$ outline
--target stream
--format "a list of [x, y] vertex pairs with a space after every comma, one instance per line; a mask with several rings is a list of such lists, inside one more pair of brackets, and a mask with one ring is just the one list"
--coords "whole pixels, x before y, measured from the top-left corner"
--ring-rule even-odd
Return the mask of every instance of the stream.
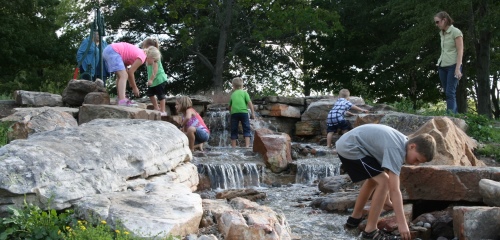
[[[322, 156], [302, 156], [293, 162], [297, 167], [295, 181], [291, 182], [283, 182], [279, 184], [265, 184], [270, 181], [270, 173], [263, 165], [263, 161], [260, 155], [251, 154], [251, 149], [239, 148], [212, 148], [202, 157], [194, 157], [193, 163], [198, 166], [199, 175], [207, 175], [211, 180], [211, 189], [202, 190], [204, 196], [215, 196], [216, 192], [228, 189], [247, 188], [253, 188], [267, 194], [267, 198], [257, 202], [269, 207], [278, 213], [282, 213], [286, 218], [292, 232], [292, 239], [322, 240], [327, 239], [358, 239], [352, 234], [344, 230], [343, 225], [348, 217], [348, 213], [344, 214], [329, 213], [309, 206], [310, 202], [318, 197], [324, 197], [329, 195], [319, 191], [317, 185], [318, 179], [339, 174], [339, 160], [332, 151], [323, 146], [317, 146], [306, 144], [317, 150], [326, 153]], [[280, 179], [279, 175], [271, 177], [272, 179]]]

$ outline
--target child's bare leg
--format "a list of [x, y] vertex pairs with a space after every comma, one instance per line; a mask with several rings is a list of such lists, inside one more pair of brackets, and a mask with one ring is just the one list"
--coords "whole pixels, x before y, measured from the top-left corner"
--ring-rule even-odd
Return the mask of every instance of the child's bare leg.
[[167, 100], [164, 99], [160, 100], [160, 102], [159, 107], [161, 112], [165, 112], [166, 111], [165, 107], [165, 103], [166, 101]]
[[355, 204], [351, 217], [356, 218], [358, 219], [362, 217], [364, 207], [375, 189], [377, 185], [375, 181], [371, 179], [370, 179], [365, 180], [365, 181], [360, 189], [359, 194], [356, 200]]
[[328, 132], [327, 135], [327, 147], [331, 147], [332, 143], [333, 132]]
[[236, 139], [232, 139], [231, 142], [232, 149], [233, 148], [237, 147], [236, 146]]
[[189, 147], [193, 153], [194, 151], [194, 146], [195, 136], [196, 128], [194, 127], [189, 127], [186, 132], [187, 137], [188, 137], [189, 143]]
[[365, 232], [371, 232], [377, 229], [377, 223], [385, 201], [388, 193], [388, 183], [389, 177], [387, 173], [384, 172], [372, 178], [377, 184], [377, 185], [373, 194], [372, 200], [365, 229]]
[[157, 110], [158, 112], [159, 109], [155, 96], [151, 96], [149, 97], [151, 101], [151, 102], [153, 105], [154, 110]]
[[246, 148], [250, 147], [250, 137], [245, 137], [245, 146]]
[[387, 211], [392, 210], [393, 208], [392, 201], [390, 200], [390, 196], [388, 192], [384, 205], [384, 208], [383, 209]]
[[115, 78], [117, 79], [116, 82], [117, 89], [118, 101], [121, 100], [125, 99], [125, 93], [128, 76], [126, 70], [121, 70], [116, 72], [117, 77]]

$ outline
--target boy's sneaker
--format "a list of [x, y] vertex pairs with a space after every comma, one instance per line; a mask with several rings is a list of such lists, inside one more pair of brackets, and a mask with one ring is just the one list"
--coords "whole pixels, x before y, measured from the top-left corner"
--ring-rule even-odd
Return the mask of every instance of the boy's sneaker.
[[346, 222], [345, 227], [345, 228], [352, 229], [358, 227], [361, 222], [362, 222], [363, 218], [364, 217], [358, 218], [349, 217]]
[[361, 236], [362, 239], [384, 240], [398, 240], [402, 239], [398, 236], [388, 234], [378, 229], [375, 230], [369, 233], [362, 231]]
[[138, 106], [136, 102], [133, 101], [126, 98], [125, 99], [119, 100], [117, 105], [120, 106], [135, 107], [137, 107]]

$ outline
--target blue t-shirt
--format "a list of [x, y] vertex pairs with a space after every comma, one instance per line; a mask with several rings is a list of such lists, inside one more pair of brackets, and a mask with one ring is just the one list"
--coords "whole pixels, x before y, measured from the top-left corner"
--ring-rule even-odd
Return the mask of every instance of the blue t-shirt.
[[382, 124], [366, 124], [359, 126], [341, 136], [336, 143], [336, 149], [339, 155], [347, 159], [356, 160], [369, 156], [374, 157], [380, 163], [382, 167], [387, 169], [399, 176], [403, 163], [404, 165], [406, 154], [406, 147], [408, 139], [405, 135], [393, 128]]

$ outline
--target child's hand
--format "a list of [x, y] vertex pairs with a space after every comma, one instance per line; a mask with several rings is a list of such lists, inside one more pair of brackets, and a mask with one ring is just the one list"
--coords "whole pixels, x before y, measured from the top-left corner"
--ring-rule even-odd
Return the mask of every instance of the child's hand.
[[134, 96], [139, 97], [140, 96], [139, 89], [136, 87], [134, 87], [133, 90]]
[[250, 117], [250, 119], [255, 119], [255, 115], [252, 113]]
[[149, 80], [147, 83], [148, 86], [151, 86], [153, 82], [152, 80]]
[[365, 109], [361, 112], [368, 113], [369, 111]]

